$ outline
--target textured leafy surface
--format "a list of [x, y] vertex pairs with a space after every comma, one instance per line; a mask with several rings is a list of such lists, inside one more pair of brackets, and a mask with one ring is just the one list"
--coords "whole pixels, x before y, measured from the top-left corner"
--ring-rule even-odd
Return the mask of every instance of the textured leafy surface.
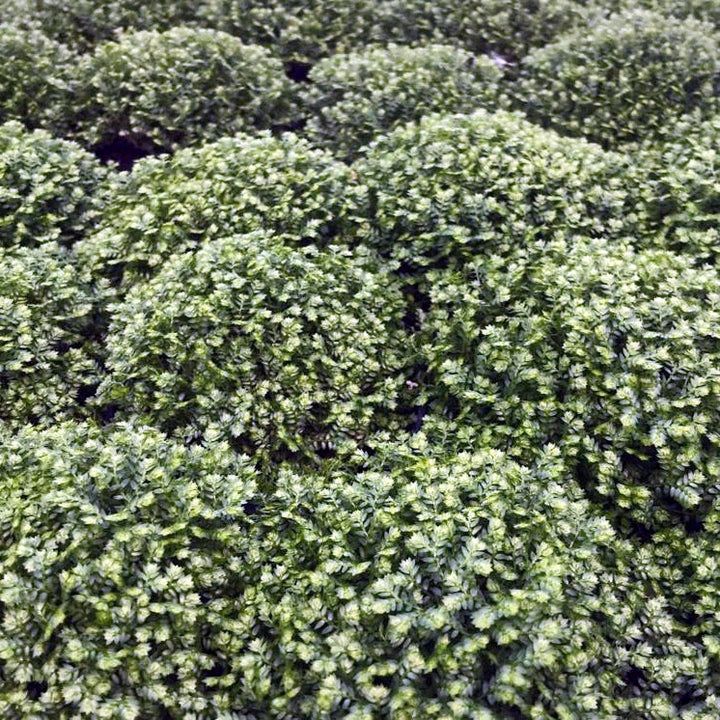
[[521, 458], [532, 457], [538, 444], [553, 442], [560, 444], [565, 459], [576, 462], [583, 481], [620, 508], [622, 513], [653, 526], [668, 519], [667, 507], [657, 515], [665, 500], [674, 499], [686, 512], [698, 511], [717, 495], [718, 406], [720, 387], [720, 283], [714, 270], [693, 268], [689, 262], [665, 251], [634, 252], [620, 244], [576, 239], [573, 245], [563, 241], [520, 252], [511, 260], [495, 258], [465, 267], [463, 275], [439, 275], [431, 290], [432, 306], [426, 318], [426, 351], [434, 382], [428, 394], [453, 411], [460, 423], [475, 425], [482, 444], [498, 446]]
[[210, 140], [241, 131], [266, 128], [273, 124], [281, 125], [290, 119], [294, 88], [285, 76], [282, 63], [261, 47], [243, 44], [240, 40], [224, 33], [180, 27], [162, 33], [149, 31], [125, 34], [119, 41], [101, 44], [92, 54], [84, 57], [76, 78], [79, 127], [75, 134], [85, 145], [98, 145], [113, 138], [124, 138], [140, 147], [171, 149], [203, 140]]
[[9, 122], [0, 126], [0, 245], [7, 247], [19, 245], [34, 246], [53, 241], [69, 246], [86, 234], [97, 220], [112, 185], [112, 177], [93, 156], [72, 143], [56, 139], [46, 131], [26, 132], [19, 122]]
[[531, 124], [517, 113], [477, 111], [469, 115], [433, 115], [401, 128], [378, 140], [368, 151], [367, 158], [357, 164], [357, 171], [375, 198], [375, 233], [371, 240], [383, 253], [419, 265], [442, 263], [454, 265], [486, 253], [507, 251], [538, 238], [548, 239], [556, 235], [579, 233], [617, 236], [633, 228], [632, 192], [625, 186], [623, 174], [627, 161], [622, 156], [608, 153], [585, 141], [564, 138]]
[[302, 0], [202, 0], [198, 2], [0, 0], [0, 519], [0, 717], [12, 720], [305, 720], [716, 720], [720, 715], [720, 465], [720, 330], [717, 4], [706, 0]]
[[3, 22], [0, 26], [0, 123], [11, 121], [21, 121], [31, 128], [48, 127], [59, 132], [65, 132], [71, 114], [72, 94], [71, 82], [76, 56], [69, 48], [48, 38], [35, 28], [26, 28]]
[[0, 419], [11, 426], [49, 421], [84, 413], [78, 406], [78, 394], [82, 387], [96, 383], [97, 371], [90, 351], [88, 336], [92, 327], [94, 296], [87, 272], [79, 269], [65, 251], [51, 243], [39, 248], [0, 248], [3, 272], [0, 276]]
[[209, 448], [176, 446], [151, 429], [125, 425], [103, 435], [93, 428], [65, 426], [44, 435], [27, 431], [3, 444], [2, 478], [11, 502], [0, 510], [0, 534], [14, 549], [3, 556], [0, 594], [5, 610], [0, 657], [11, 668], [0, 685], [5, 714], [27, 707], [23, 684], [45, 682], [45, 689], [34, 706], [39, 715], [66, 708], [82, 717], [140, 716], [188, 709], [202, 716], [242, 712], [265, 717], [369, 717], [378, 711], [409, 719], [417, 716], [502, 717], [504, 708], [520, 707], [536, 715], [553, 706], [569, 716], [586, 711], [612, 712], [619, 668], [608, 639], [621, 636], [630, 618], [619, 616], [601, 630], [595, 616], [618, 599], [598, 559], [614, 540], [607, 521], [593, 517], [578, 488], [564, 482], [556, 451], [548, 450], [533, 468], [518, 466], [496, 451], [440, 457], [417, 441], [384, 449], [383, 462], [356, 474], [340, 471], [325, 477], [281, 469], [270, 481], [220, 443]]
[[431, 112], [469, 112], [480, 107], [492, 108], [500, 103], [498, 84], [503, 73], [488, 57], [478, 57], [450, 46], [428, 45], [420, 48], [394, 46], [372, 49], [348, 55], [336, 55], [318, 63], [311, 72], [309, 89], [305, 103], [310, 118], [305, 131], [313, 142], [350, 158], [365, 144], [379, 134], [407, 121], [416, 120]]
[[521, 78], [516, 91], [520, 105], [532, 119], [573, 135], [580, 135], [610, 147], [626, 142], [649, 138], [662, 138], [669, 123], [685, 114], [693, 114], [695, 118], [705, 118], [717, 112], [717, 77], [720, 70], [720, 56], [717, 41], [710, 25], [691, 19], [681, 20], [666, 17], [653, 11], [633, 9], [598, 21], [589, 30], [582, 28], [532, 52], [522, 61]]
[[323, 151], [311, 148], [307, 143], [292, 135], [276, 139], [266, 135], [258, 138], [240, 134], [211, 144], [178, 152], [175, 156], [148, 159], [138, 163], [132, 174], [123, 176], [116, 195], [109, 199], [97, 228], [77, 250], [81, 258], [100, 273], [112, 275], [119, 269], [126, 269], [131, 282], [141, 273], [153, 272], [171, 255], [195, 247], [205, 239], [258, 230], [269, 230], [290, 244], [323, 244], [367, 222], [367, 190], [353, 180], [353, 172]]
[[324, 440], [333, 444], [351, 436], [362, 437], [376, 424], [392, 424], [391, 413], [404, 386], [402, 349], [402, 299], [395, 279], [381, 270], [372, 255], [353, 256], [348, 250], [333, 245], [323, 252], [311, 246], [301, 250], [289, 249], [271, 236], [260, 233], [210, 241], [194, 252], [170, 258], [155, 279], [130, 291], [115, 313], [108, 333], [108, 377], [100, 390], [100, 401], [118, 403], [124, 411], [171, 431], [208, 433], [211, 437], [230, 436], [249, 449], [312, 452], [313, 444]]

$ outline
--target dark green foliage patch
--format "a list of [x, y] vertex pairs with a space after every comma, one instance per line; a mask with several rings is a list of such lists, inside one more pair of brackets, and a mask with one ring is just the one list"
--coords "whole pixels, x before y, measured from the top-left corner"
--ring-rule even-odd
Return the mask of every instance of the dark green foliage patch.
[[114, 178], [93, 156], [73, 143], [54, 138], [46, 131], [27, 132], [19, 122], [9, 122], [0, 126], [0, 243], [3, 247], [34, 246], [53, 241], [69, 247], [91, 230], [98, 219], [105, 199], [111, 191]]
[[346, 55], [336, 55], [320, 62], [313, 68], [305, 103], [309, 119], [305, 132], [313, 142], [351, 159], [361, 147], [378, 135], [398, 125], [434, 112], [470, 112], [480, 107], [493, 108], [500, 104], [501, 71], [488, 57], [476, 57], [468, 52], [448, 46], [429, 45], [419, 48], [396, 46], [372, 49]]
[[505, 253], [539, 238], [548, 240], [556, 235], [589, 234], [613, 237], [630, 232], [635, 221], [632, 190], [623, 182], [627, 159], [581, 140], [564, 138], [533, 125], [517, 113], [477, 111], [469, 115], [433, 115], [401, 128], [378, 140], [356, 166], [359, 177], [368, 185], [375, 200], [374, 233], [369, 240], [385, 254], [416, 266], [446, 264], [455, 266], [490, 253]]
[[236, 38], [216, 31], [177, 27], [165, 32], [145, 31], [125, 34], [116, 42], [103, 43], [90, 55], [84, 57], [76, 76], [77, 100], [77, 136], [85, 145], [96, 146], [120, 137], [144, 149], [171, 149], [244, 131], [282, 125], [290, 120], [293, 101], [293, 85], [285, 76], [282, 63], [263, 48], [244, 44]]
[[691, 18], [681, 20], [650, 11], [634, 9], [596, 20], [589, 28], [580, 28], [529, 54], [522, 62], [520, 80], [515, 90], [518, 103], [533, 120], [571, 135], [580, 135], [609, 147], [650, 138], [659, 140], [677, 118], [690, 113], [695, 120], [707, 118], [717, 112], [718, 76], [720, 72], [720, 52], [712, 26]]
[[206, 239], [259, 230], [267, 230], [292, 245], [314, 244], [321, 246], [333, 240], [356, 234], [356, 228], [367, 223], [367, 189], [353, 179], [353, 171], [325, 152], [292, 135], [274, 138], [268, 134], [257, 137], [240, 134], [201, 147], [185, 149], [172, 156], [146, 159], [137, 164], [131, 175], [123, 174], [115, 195], [107, 202], [95, 232], [90, 233], [78, 249], [78, 255], [100, 275], [115, 277], [124, 269], [127, 287], [139, 277], [154, 273], [169, 256], [195, 247]]

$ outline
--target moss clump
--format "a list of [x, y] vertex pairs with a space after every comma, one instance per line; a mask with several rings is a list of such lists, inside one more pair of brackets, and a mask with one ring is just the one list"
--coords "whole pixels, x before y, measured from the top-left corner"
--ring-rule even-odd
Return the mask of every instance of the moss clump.
[[507, 253], [521, 245], [558, 235], [589, 234], [615, 236], [628, 232], [636, 220], [632, 206], [634, 196], [625, 184], [626, 157], [606, 152], [586, 141], [564, 138], [531, 124], [517, 113], [477, 111], [470, 115], [434, 115], [398, 129], [369, 148], [366, 158], [356, 164], [357, 174], [369, 188], [374, 201], [374, 227], [369, 241], [386, 255], [416, 266], [439, 265], [459, 266], [471, 259], [490, 253]]
[[78, 266], [67, 252], [51, 242], [37, 248], [16, 247], [0, 249], [3, 271], [0, 277], [0, 418], [5, 426], [18, 427], [25, 423], [53, 423], [66, 418], [86, 415], [79, 394], [98, 382], [98, 370], [93, 359], [96, 353], [92, 344], [96, 295], [91, 285], [88, 271]]
[[475, 442], [505, 449], [527, 460], [543, 442], [557, 442], [567, 463], [573, 463], [589, 490], [605, 503], [608, 516], [627, 515], [654, 528], [677, 523], [687, 516], [701, 517], [713, 495], [718, 465], [717, 407], [720, 390], [720, 284], [714, 269], [693, 267], [692, 261], [666, 251], [632, 251], [626, 243], [574, 239], [521, 250], [512, 258], [497, 256], [466, 266], [462, 274], [438, 274], [432, 283], [431, 306], [425, 321], [425, 352], [431, 375], [428, 392], [437, 412], [449, 411], [459, 423], [475, 428]]
[[358, 227], [367, 223], [368, 205], [367, 189], [354, 180], [352, 170], [337, 161], [327, 152], [316, 149], [293, 135], [273, 138], [268, 135], [256, 137], [241, 134], [200, 147], [184, 149], [171, 157], [149, 158], [136, 163], [131, 175], [123, 174], [113, 196], [109, 198], [95, 233], [78, 247], [78, 256], [98, 274], [115, 278], [124, 273], [123, 287], [130, 287], [136, 279], [154, 274], [169, 256], [195, 247], [206, 239], [259, 230], [268, 230], [291, 245], [324, 244], [356, 235]]
[[85, 236], [98, 219], [104, 200], [112, 186], [112, 175], [94, 157], [74, 143], [54, 138], [46, 131], [27, 132], [20, 123], [10, 122], [0, 126], [0, 246], [37, 246], [54, 240], [68, 247]]
[[[600, 561], [616, 544], [609, 524], [595, 516], [551, 447], [531, 466], [519, 466], [501, 453], [484, 450], [453, 456], [424, 447], [421, 439], [377, 448], [379, 462], [368, 461], [365, 469], [303, 474], [285, 467], [266, 477], [222, 443], [188, 447], [134, 423], [103, 432], [89, 425], [68, 425], [43, 433], [27, 430], [0, 443], [0, 475], [6, 500], [0, 508], [0, 597], [4, 614], [0, 637], [0, 707], [6, 716], [71, 712], [79, 718], [197, 713], [205, 716], [252, 711], [257, 717], [368, 718], [380, 712], [408, 720], [415, 717], [497, 718], [513, 714], [540, 717], [558, 709], [565, 716], [629, 716], [623, 679], [645, 649], [662, 640], [670, 616], [660, 597], [649, 600], [620, 573], [608, 572]], [[670, 661], [656, 660], [654, 708], [670, 707], [668, 687], [701, 670], [686, 643], [674, 642]], [[643, 626], [640, 605], [653, 611], [651, 627]]]
[[0, 26], [0, 124], [9, 121], [21, 122], [30, 129], [47, 128], [58, 133], [66, 132], [72, 123], [73, 111], [73, 69], [77, 60], [75, 53], [61, 43], [46, 37], [39, 29], [3, 22]]
[[246, 41], [273, 47], [280, 56], [292, 61], [313, 62], [338, 52], [348, 52], [370, 44], [395, 42], [404, 45], [434, 42], [458, 46], [479, 54], [494, 51], [511, 58], [522, 56], [532, 47], [543, 45], [584, 18], [586, 4], [565, 0], [549, 0], [539, 3], [534, 0], [490, 0], [480, 3], [470, 0], [350, 0], [341, 4], [330, 0], [289, 0], [266, 2], [255, 0], [206, 0], [200, 11], [204, 22], [233, 34]]

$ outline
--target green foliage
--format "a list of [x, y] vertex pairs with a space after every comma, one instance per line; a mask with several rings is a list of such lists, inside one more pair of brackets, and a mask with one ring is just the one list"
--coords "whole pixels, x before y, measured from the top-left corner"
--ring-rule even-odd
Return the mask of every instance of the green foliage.
[[312, 141], [346, 157], [351, 157], [375, 136], [391, 129], [401, 123], [418, 119], [431, 112], [470, 112], [479, 107], [492, 108], [498, 104], [502, 71], [488, 58], [474, 56], [466, 51], [448, 46], [432, 45], [415, 48], [392, 45], [386, 48], [374, 48], [347, 55], [336, 55], [318, 63], [311, 72], [309, 89], [306, 95], [306, 106], [310, 116], [305, 132]]
[[171, 255], [194, 247], [204, 239], [258, 230], [267, 229], [291, 244], [325, 244], [336, 236], [342, 237], [367, 221], [367, 191], [352, 179], [352, 171], [328, 154], [289, 134], [276, 139], [269, 136], [253, 137], [243, 134], [201, 147], [181, 150], [172, 157], [150, 158], [136, 164], [131, 175], [123, 175], [116, 193], [107, 203], [96, 233], [78, 247], [78, 256], [98, 273], [116, 276], [118, 270], [125, 270], [126, 285], [137, 279], [138, 274], [152, 274]]
[[539, 444], [556, 442], [593, 497], [604, 504], [608, 514], [660, 527], [692, 517], [699, 521], [716, 492], [719, 464], [718, 410], [720, 395], [720, 282], [713, 268], [693, 268], [692, 261], [665, 251], [631, 251], [625, 243], [574, 239], [520, 250], [513, 259], [495, 256], [467, 266], [463, 274], [436, 274], [431, 293], [432, 304], [426, 318], [424, 351], [431, 374], [427, 392], [436, 412], [451, 412], [458, 424], [472, 427], [473, 443], [502, 448], [522, 459], [531, 458]]
[[[584, 0], [498, 0], [489, 0], [479, 3], [474, 0], [412, 0], [409, 4], [411, 11], [405, 22], [409, 25], [414, 24], [433, 29], [433, 38], [452, 40], [478, 54], [494, 51], [511, 58], [522, 56], [532, 47], [544, 45], [557, 35], [581, 21], [584, 16]], [[393, 21], [404, 12], [408, 4], [401, 2], [393, 2]]]
[[659, 581], [660, 590], [671, 597], [678, 616], [683, 619], [688, 628], [688, 635], [694, 636], [706, 655], [709, 668], [707, 685], [715, 689], [720, 687], [720, 618], [717, 611], [720, 606], [720, 589], [716, 583], [720, 545], [720, 505], [716, 497], [701, 523], [689, 529], [694, 532], [690, 538], [679, 530], [656, 535], [646, 551], [645, 563], [648, 574], [652, 573]]
[[571, 135], [581, 135], [606, 146], [664, 136], [668, 125], [683, 115], [692, 114], [694, 120], [707, 117], [718, 111], [717, 87], [720, 64], [718, 45], [711, 26], [693, 19], [680, 20], [647, 10], [634, 9], [599, 20], [588, 28], [580, 28], [564, 35], [555, 42], [533, 51], [522, 61], [521, 76], [514, 90], [519, 106], [534, 120]]
[[627, 11], [640, 8], [652, 10], [667, 16], [672, 16], [682, 19], [691, 18], [712, 23], [716, 29], [720, 27], [720, 7], [715, 0], [595, 0], [594, 5], [607, 12]]
[[642, 170], [634, 181], [639, 199], [638, 208], [642, 217], [647, 243], [661, 244], [694, 258], [696, 262], [716, 262], [720, 256], [720, 234], [717, 229], [720, 218], [720, 190], [716, 178], [720, 170], [720, 119], [713, 118], [701, 124], [683, 120], [672, 127], [669, 140], [661, 144], [646, 145], [637, 152], [636, 163]]
[[275, 0], [268, 2], [253, 0], [207, 0], [199, 12], [205, 22], [248, 41], [275, 47], [282, 57], [303, 61], [313, 61], [337, 52], [347, 52], [371, 43], [396, 43], [403, 44], [434, 42], [457, 45], [479, 54], [492, 50], [514, 57], [524, 54], [528, 48], [545, 43], [584, 17], [584, 3], [567, 0], [487, 0], [481, 3], [471, 0], [352, 0], [340, 3], [329, 0]]
[[106, 434], [89, 425], [65, 425], [43, 432], [26, 429], [0, 443], [0, 484], [3, 488], [0, 521], [0, 711], [5, 718], [133, 718], [162, 716], [163, 708], [178, 716], [215, 717], [229, 693], [216, 671], [242, 659], [231, 655], [233, 636], [242, 644], [253, 644], [253, 633], [241, 616], [244, 592], [250, 591], [260, 563], [245, 565], [242, 556], [258, 549], [244, 506], [256, 492], [255, 474], [245, 461], [220, 444], [207, 449], [171, 443], [155, 430], [126, 426]]
[[3, 22], [0, 26], [0, 124], [12, 120], [19, 121], [31, 128], [45, 127], [61, 132], [67, 128], [72, 111], [72, 90], [70, 82], [76, 57], [67, 47], [48, 38], [36, 29], [22, 27]]
[[96, 223], [105, 193], [109, 192], [111, 176], [94, 157], [73, 143], [53, 138], [47, 131], [27, 132], [19, 122], [9, 122], [0, 126], [0, 247], [11, 247], [16, 245], [35, 246], [51, 241], [56, 241], [64, 245], [70, 245], [83, 236]]
[[0, 248], [2, 271], [0, 278], [0, 422], [13, 428], [24, 423], [46, 423], [83, 414], [78, 398], [79, 391], [97, 382], [98, 371], [92, 357], [89, 337], [93, 326], [93, 311], [95, 296], [90, 285], [88, 272], [74, 264], [66, 252], [51, 242], [37, 248]]
[[[629, 712], [622, 717], [640, 717], [652, 719], [659, 717], [701, 718], [709, 720], [718, 713], [719, 701], [717, 692], [720, 685], [720, 656], [717, 640], [720, 632], [717, 609], [720, 602], [717, 584], [717, 552], [720, 547], [717, 499], [702, 522], [668, 528], [636, 542], [629, 568], [635, 581], [645, 585], [645, 598], [664, 598], [673, 620], [668, 624], [666, 616], [660, 621], [670, 631], [665, 641], [655, 645], [653, 652], [636, 655], [635, 696], [626, 706], [637, 714]], [[654, 690], [660, 664], [677, 663], [676, 651], [680, 643], [696, 647], [697, 671], [686, 672], [675, 692], [675, 713], [649, 713], [646, 709], [657, 696]], [[650, 605], [643, 613], [654, 627], [660, 626], [649, 618], [653, 610]]]
[[133, 288], [115, 309], [107, 340], [109, 374], [98, 392], [98, 402], [118, 404], [122, 415], [136, 415], [173, 433], [231, 437], [246, 450], [311, 453], [324, 442], [335, 445], [351, 437], [362, 438], [377, 425], [393, 425], [392, 411], [405, 384], [402, 321], [403, 301], [396, 282], [368, 253], [355, 256], [342, 247], [290, 249], [266, 232], [209, 241], [196, 250], [169, 258], [154, 279]]
[[396, 131], [372, 145], [365, 160], [357, 162], [356, 171], [375, 199], [375, 216], [370, 241], [386, 255], [420, 266], [441, 263], [457, 265], [487, 252], [507, 253], [519, 245], [561, 234], [593, 234], [613, 236], [633, 228], [635, 218], [632, 206], [633, 197], [623, 184], [627, 159], [581, 140], [567, 139], [532, 125], [516, 113], [477, 111], [471, 115], [430, 116]]
[[0, 6], [10, 19], [28, 26], [38, 28], [49, 37], [80, 51], [86, 51], [103, 41], [112, 39], [122, 30], [163, 30], [192, 21], [197, 16], [198, 0], [119, 0], [109, 3], [104, 0], [73, 0], [70, 4], [64, 0], [3, 0]]
[[[123, 1], [0, 0], [0, 397], [0, 717], [13, 719], [392, 720], [716, 720], [720, 715], [720, 416], [719, 136], [718, 4], [705, 0], [275, 0]], [[128, 173], [102, 166], [87, 149], [121, 164], [165, 149], [175, 154], [139, 160]]]
[[[4, 614], [0, 634], [0, 707], [5, 717], [137, 718], [165, 716], [287, 718], [417, 718], [588, 717], [674, 717], [678, 715], [627, 713], [623, 673], [648, 650], [647, 636], [662, 636], [670, 620], [660, 598], [647, 600], [625, 577], [608, 574], [600, 560], [616, 544], [607, 521], [593, 515], [577, 486], [567, 480], [556, 448], [548, 448], [533, 467], [521, 467], [496, 450], [447, 456], [428, 449], [420, 435], [409, 445], [394, 442], [363, 470], [301, 475], [285, 467], [270, 481], [222, 444], [189, 447], [169, 441], [152, 429], [126, 424], [105, 433], [89, 425], [64, 426], [42, 433], [26, 430], [0, 443], [0, 479], [7, 499], [0, 507], [0, 605]], [[655, 657], [653, 708], [669, 707], [667, 687], [703, 670], [689, 648], [677, 641], [669, 652]], [[607, 612], [628, 599], [652, 612]]]
[[168, 149], [253, 129], [279, 125], [288, 120], [293, 98], [293, 83], [285, 77], [282, 63], [272, 57], [265, 48], [244, 44], [238, 39], [221, 32], [183, 27], [177, 27], [165, 32], [145, 31], [125, 34], [118, 41], [100, 44], [93, 53], [84, 57], [78, 72], [78, 138], [88, 145], [98, 145], [118, 137], [142, 148], [158, 147]]

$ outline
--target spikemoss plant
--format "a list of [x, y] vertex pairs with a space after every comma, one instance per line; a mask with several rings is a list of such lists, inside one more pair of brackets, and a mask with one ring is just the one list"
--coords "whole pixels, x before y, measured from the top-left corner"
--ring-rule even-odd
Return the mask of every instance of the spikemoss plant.
[[561, 37], [557, 41], [533, 51], [523, 60], [520, 79], [514, 90], [518, 104], [533, 120], [571, 135], [579, 135], [609, 147], [645, 139], [661, 139], [675, 120], [684, 115], [691, 115], [693, 120], [707, 118], [718, 111], [718, 74], [720, 70], [720, 51], [711, 25], [690, 18], [683, 20], [636, 8], [598, 20], [588, 28], [580, 28]]
[[568, 481], [557, 448], [548, 447], [532, 466], [517, 465], [501, 452], [484, 450], [452, 456], [425, 446], [422, 439], [376, 448], [382, 464], [368, 460], [366, 469], [305, 473], [285, 467], [265, 476], [222, 443], [188, 446], [134, 423], [103, 431], [82, 423], [40, 432], [25, 430], [0, 442], [0, 476], [6, 501], [0, 506], [0, 606], [0, 709], [6, 717], [45, 717], [69, 713], [80, 719], [171, 715], [333, 718], [413, 717], [496, 718], [518, 715], [529, 717], [676, 717], [673, 690], [689, 678], [701, 679], [703, 667], [692, 647], [678, 639], [652, 659], [653, 696], [639, 699], [626, 686], [630, 671], [665, 640], [673, 622], [662, 598], [645, 598], [642, 584], [600, 562], [617, 545], [607, 520], [595, 516], [576, 485]]
[[131, 174], [122, 174], [115, 194], [107, 202], [96, 232], [78, 247], [78, 256], [98, 274], [116, 278], [124, 271], [124, 286], [129, 287], [137, 278], [154, 274], [169, 256], [195, 247], [205, 239], [258, 230], [268, 230], [290, 244], [300, 246], [310, 243], [321, 246], [333, 240], [340, 242], [356, 233], [357, 227], [367, 225], [368, 191], [353, 177], [353, 171], [324, 151], [315, 149], [292, 134], [273, 139], [269, 134], [259, 137], [239, 134], [201, 147], [184, 149], [171, 157], [150, 158], [137, 162]]
[[109, 374], [99, 391], [98, 402], [118, 404], [121, 417], [136, 416], [185, 437], [195, 434], [232, 438], [241, 448], [265, 454], [295, 452], [307, 455], [324, 446], [362, 438], [374, 428], [398, 424], [392, 413], [404, 388], [409, 357], [404, 357], [403, 300], [396, 280], [368, 253], [355, 254], [341, 247], [292, 249], [265, 232], [208, 241], [196, 250], [169, 258], [155, 278], [131, 289], [115, 310], [107, 338]]
[[386, 48], [372, 48], [345, 55], [337, 54], [318, 63], [312, 70], [305, 101], [309, 119], [305, 132], [314, 143], [330, 149], [348, 159], [375, 136], [386, 132], [401, 123], [416, 120], [431, 112], [469, 112], [480, 107], [494, 108], [500, 101], [501, 70], [489, 57], [477, 57], [466, 51], [449, 46], [431, 45], [415, 48], [392, 45]]
[[67, 131], [72, 121], [74, 92], [73, 79], [77, 55], [63, 44], [47, 37], [39, 29], [3, 21], [0, 25], [0, 124], [9, 121], [19, 121], [31, 129], [45, 127], [59, 133]]
[[68, 247], [83, 237], [93, 228], [112, 186], [113, 175], [91, 155], [74, 143], [57, 139], [45, 131], [28, 132], [19, 122], [9, 122], [0, 126], [0, 245], [6, 247], [19, 245], [35, 246], [54, 241]]
[[0, 419], [5, 426], [17, 427], [26, 423], [45, 424], [86, 414], [80, 395], [98, 382], [98, 370], [94, 361], [96, 352], [92, 340], [97, 296], [90, 282], [89, 272], [75, 263], [65, 250], [51, 242], [37, 248], [16, 247], [0, 249], [3, 271], [0, 277]]
[[398, 259], [417, 267], [432, 265], [460, 266], [467, 261], [490, 253], [507, 253], [526, 243], [565, 234], [621, 235], [633, 228], [637, 218], [633, 205], [636, 194], [626, 184], [627, 158], [581, 140], [564, 138], [531, 124], [520, 115], [503, 111], [492, 113], [481, 109], [469, 115], [433, 115], [398, 129], [375, 142], [355, 168], [358, 178], [368, 186], [373, 202], [374, 213], [368, 241], [389, 257]]
[[438, 411], [445, 411], [476, 429], [475, 440], [529, 458], [543, 442], [557, 442], [589, 490], [607, 503], [606, 511], [657, 527], [685, 522], [690, 517], [701, 519], [714, 495], [718, 464], [717, 406], [720, 389], [720, 284], [713, 268], [694, 268], [691, 260], [666, 251], [632, 251], [627, 243], [576, 239], [519, 250], [514, 258], [495, 256], [467, 266], [461, 274], [437, 274], [432, 281], [431, 306], [425, 321], [425, 351], [431, 374], [428, 392]]
[[288, 122], [293, 104], [293, 84], [285, 77], [283, 65], [264, 48], [244, 44], [238, 39], [221, 32], [183, 27], [176, 27], [164, 32], [144, 31], [124, 34], [118, 41], [100, 44], [92, 54], [84, 56], [76, 73], [78, 92], [77, 109], [78, 125], [75, 135], [86, 145], [95, 146], [120, 138], [143, 149], [171, 149], [245, 131], [266, 128]]

